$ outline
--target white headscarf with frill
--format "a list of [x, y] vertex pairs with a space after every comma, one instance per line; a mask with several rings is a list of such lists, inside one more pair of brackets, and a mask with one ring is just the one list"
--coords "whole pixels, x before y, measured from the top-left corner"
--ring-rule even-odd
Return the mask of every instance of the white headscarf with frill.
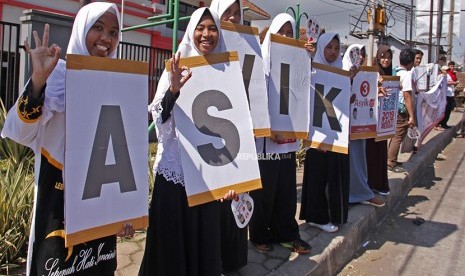
[[[220, 22], [217, 14], [206, 7], [196, 9], [192, 15], [183, 38], [178, 47], [177, 53], [180, 53], [181, 58], [204, 55], [196, 48], [194, 41], [194, 33], [196, 28], [205, 12], [210, 12], [215, 23], [218, 28], [219, 35], [218, 38], [218, 43], [215, 49], [211, 53], [225, 52], [226, 48], [223, 41], [220, 30]], [[163, 98], [165, 93], [170, 86], [169, 79], [169, 73], [165, 70], [164, 70], [157, 86], [157, 89], [153, 103], [154, 104], [160, 103]]]
[[325, 34], [321, 35], [319, 39], [318, 38], [317, 48], [313, 61], [314, 62], [326, 65], [337, 68], [342, 68], [342, 59], [340, 53], [339, 53], [337, 58], [336, 60], [332, 62], [328, 62], [325, 57], [324, 55], [324, 51], [327, 45], [336, 37], [339, 41], [339, 45], [340, 43], [339, 34], [329, 33], [323, 33]]
[[237, 2], [239, 5], [241, 16], [240, 24], [243, 25], [243, 8], [242, 1], [240, 0], [213, 0], [210, 5], [210, 10], [216, 12], [219, 18], [221, 18], [221, 17], [226, 10], [233, 4]]
[[273, 20], [267, 32], [262, 44], [261, 49], [263, 60], [265, 75], [269, 75], [271, 67], [270, 65], [271, 61], [270, 60], [271, 40], [270, 38], [271, 34], [277, 34], [281, 28], [285, 23], [290, 22], [292, 26], [292, 30], [295, 31], [296, 24], [294, 18], [290, 15], [286, 13], [281, 13], [276, 16]]
[[[120, 16], [116, 5], [111, 3], [97, 2], [93, 2], [80, 9], [75, 18], [72, 31], [67, 50], [67, 54], [90, 55], [86, 46], [86, 37], [89, 30], [93, 25], [104, 13], [108, 11], [116, 15], [118, 22], [118, 27], [120, 23]], [[65, 112], [65, 82], [66, 62], [61, 59], [47, 80], [47, 85], [45, 91], [45, 96], [41, 124], [45, 125], [52, 117], [54, 112]], [[116, 52], [117, 46], [111, 55], [110, 53], [110, 58], [116, 58]]]

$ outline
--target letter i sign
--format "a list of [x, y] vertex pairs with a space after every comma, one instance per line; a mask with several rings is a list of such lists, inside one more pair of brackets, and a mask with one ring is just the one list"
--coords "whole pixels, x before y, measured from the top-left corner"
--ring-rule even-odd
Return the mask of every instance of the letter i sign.
[[369, 85], [368, 81], [363, 81], [361, 84], [360, 89], [360, 93], [363, 97], [367, 97], [370, 91], [370, 83]]

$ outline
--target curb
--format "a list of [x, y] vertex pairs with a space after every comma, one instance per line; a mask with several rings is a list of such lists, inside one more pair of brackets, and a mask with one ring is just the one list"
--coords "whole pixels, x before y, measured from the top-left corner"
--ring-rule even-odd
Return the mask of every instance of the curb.
[[[275, 270], [270, 272], [269, 275], [335, 275], [344, 268], [347, 263], [351, 261], [354, 255], [363, 245], [363, 243], [369, 239], [371, 235], [388, 216], [389, 214], [394, 212], [403, 199], [407, 196], [411, 189], [421, 177], [423, 170], [430, 166], [434, 163], [439, 153], [453, 140], [460, 125], [460, 118], [457, 116], [451, 116], [451, 121], [459, 121], [449, 129], [441, 133], [438, 133], [423, 145], [418, 152], [410, 157], [408, 161], [404, 163], [405, 167], [408, 171], [408, 174], [396, 174], [392, 173], [388, 174], [391, 193], [386, 199], [386, 206], [382, 208], [378, 208], [357, 204], [350, 207], [348, 223], [343, 226], [338, 232], [331, 234], [321, 232], [309, 241], [312, 246], [312, 256], [308, 257], [303, 255], [293, 260], [289, 260]], [[300, 225], [301, 236], [304, 238], [310, 227], [305, 224]]]

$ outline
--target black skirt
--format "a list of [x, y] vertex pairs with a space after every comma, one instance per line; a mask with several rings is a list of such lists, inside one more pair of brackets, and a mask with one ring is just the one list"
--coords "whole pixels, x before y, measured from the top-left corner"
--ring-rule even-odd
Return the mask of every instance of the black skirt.
[[387, 140], [377, 142], [373, 139], [367, 139], [366, 144], [366, 157], [367, 161], [368, 183], [371, 189], [383, 192], [387, 192], [390, 190], [389, 185], [387, 170], [387, 161], [388, 155]]
[[239, 269], [247, 264], [248, 251], [247, 232], [247, 227], [239, 228], [236, 223], [231, 208], [231, 201], [226, 201], [221, 204], [221, 247], [222, 269], [223, 273], [231, 272]]
[[297, 222], [295, 218], [297, 201], [296, 182], [296, 161], [295, 152], [285, 154], [273, 155], [272, 159], [259, 160], [259, 165], [262, 184], [263, 188], [255, 191], [251, 191], [250, 194], [254, 201], [254, 211], [249, 226], [250, 240], [255, 243], [262, 244], [288, 242], [296, 240], [300, 238], [299, 230]]
[[329, 151], [325, 152], [314, 149], [310, 149], [306, 151], [303, 181], [301, 205], [300, 215], [300, 219], [319, 224], [326, 224], [330, 222], [337, 224], [343, 224], [347, 222], [350, 183], [349, 156], [345, 154], [335, 153]]
[[199, 276], [214, 276], [221, 275], [220, 225], [220, 203], [216, 201], [192, 207], [188, 206], [185, 187], [167, 180], [161, 175], [157, 173], [155, 181], [149, 213], [149, 226], [147, 230], [146, 245], [139, 275], [152, 276], [156, 275]]

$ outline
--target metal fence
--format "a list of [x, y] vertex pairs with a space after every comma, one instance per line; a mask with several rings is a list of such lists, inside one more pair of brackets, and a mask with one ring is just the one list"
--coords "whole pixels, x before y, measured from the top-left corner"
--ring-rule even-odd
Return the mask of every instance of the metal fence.
[[19, 67], [20, 62], [19, 43], [20, 25], [12, 23], [0, 21], [0, 51], [1, 55], [0, 86], [0, 97], [4, 104], [7, 110], [13, 106], [15, 101], [18, 96], [19, 82]]
[[148, 83], [149, 91], [149, 102], [151, 102], [155, 94], [157, 85], [163, 71], [165, 67], [165, 60], [171, 58], [171, 50], [162, 49], [141, 45], [125, 42], [121, 42], [118, 50], [121, 55], [119, 56], [123, 59], [148, 62], [149, 64], [149, 85]]
[[[0, 47], [1, 59], [0, 82], [0, 97], [8, 111], [13, 106], [18, 96], [19, 92], [20, 56], [20, 45], [19, 41], [20, 37], [20, 24], [16, 24], [7, 22], [0, 21]], [[149, 89], [148, 94], [150, 103], [156, 93], [156, 86], [165, 67], [165, 60], [171, 58], [171, 50], [162, 49], [125, 42], [121, 42], [119, 46], [118, 51], [122, 59], [147, 62], [149, 63], [149, 81], [148, 85]]]

